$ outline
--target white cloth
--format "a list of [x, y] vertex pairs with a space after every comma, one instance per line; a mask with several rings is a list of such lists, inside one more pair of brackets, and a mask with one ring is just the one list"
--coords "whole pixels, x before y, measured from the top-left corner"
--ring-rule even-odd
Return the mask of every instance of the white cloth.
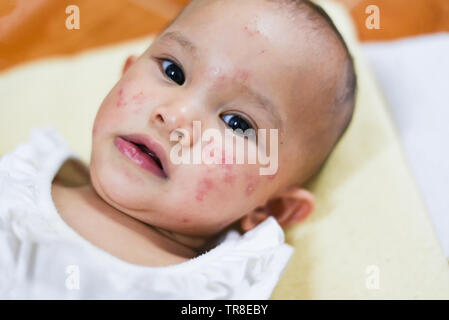
[[131, 264], [117, 258], [87, 241], [67, 225], [57, 211], [51, 196], [51, 182], [64, 162], [70, 157], [78, 158], [54, 127], [44, 127], [31, 130], [29, 141], [20, 145], [12, 152], [0, 158], [0, 298], [7, 299], [214, 299], [268, 299], [277, 283], [293, 252], [293, 248], [284, 242], [284, 232], [275, 219], [269, 218], [254, 229], [242, 235], [233, 230], [227, 233], [215, 248], [187, 262], [167, 267], [146, 267]]

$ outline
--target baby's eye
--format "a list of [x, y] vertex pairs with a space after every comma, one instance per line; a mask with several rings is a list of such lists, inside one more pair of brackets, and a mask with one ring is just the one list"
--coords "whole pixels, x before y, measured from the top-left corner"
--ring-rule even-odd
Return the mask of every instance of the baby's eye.
[[185, 81], [185, 77], [182, 69], [170, 60], [163, 59], [162, 62], [162, 68], [166, 75], [172, 80], [179, 85], [183, 85]]
[[229, 127], [234, 131], [235, 131], [240, 129], [243, 133], [247, 130], [249, 129], [253, 129], [254, 130], [253, 126], [246, 120], [241, 116], [236, 114], [226, 114], [221, 116], [222, 119], [227, 125]]

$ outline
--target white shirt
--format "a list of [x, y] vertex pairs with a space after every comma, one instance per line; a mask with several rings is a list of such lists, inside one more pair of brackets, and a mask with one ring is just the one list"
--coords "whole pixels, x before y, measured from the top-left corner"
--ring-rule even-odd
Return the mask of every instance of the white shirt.
[[284, 242], [284, 232], [275, 219], [270, 217], [254, 229], [242, 235], [233, 230], [229, 231], [215, 248], [195, 258], [180, 264], [163, 267], [150, 267], [135, 265], [124, 261], [91, 244], [65, 223], [57, 211], [51, 196], [51, 182], [65, 161], [71, 158], [79, 159], [56, 130], [52, 127], [32, 129], [28, 142], [21, 144], [12, 152], [0, 158], [0, 298], [5, 299], [268, 299], [277, 283], [293, 252], [293, 248]]

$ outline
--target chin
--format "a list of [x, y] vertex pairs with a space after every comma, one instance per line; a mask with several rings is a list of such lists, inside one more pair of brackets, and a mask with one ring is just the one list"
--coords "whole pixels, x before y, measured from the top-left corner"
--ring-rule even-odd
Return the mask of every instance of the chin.
[[99, 169], [94, 161], [90, 167], [92, 185], [99, 196], [110, 205], [122, 211], [126, 208], [130, 210], [141, 210], [139, 203], [142, 198], [142, 190], [147, 190], [129, 179], [124, 171], [116, 170], [111, 163], [101, 164]]

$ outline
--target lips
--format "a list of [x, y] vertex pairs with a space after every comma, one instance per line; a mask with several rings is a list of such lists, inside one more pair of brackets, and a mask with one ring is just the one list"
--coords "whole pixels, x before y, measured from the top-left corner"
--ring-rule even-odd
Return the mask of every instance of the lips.
[[167, 178], [165, 152], [161, 146], [153, 141], [148, 136], [139, 134], [135, 134], [131, 135], [121, 136], [115, 138], [114, 143], [120, 152], [140, 167], [160, 177], [165, 179]]

